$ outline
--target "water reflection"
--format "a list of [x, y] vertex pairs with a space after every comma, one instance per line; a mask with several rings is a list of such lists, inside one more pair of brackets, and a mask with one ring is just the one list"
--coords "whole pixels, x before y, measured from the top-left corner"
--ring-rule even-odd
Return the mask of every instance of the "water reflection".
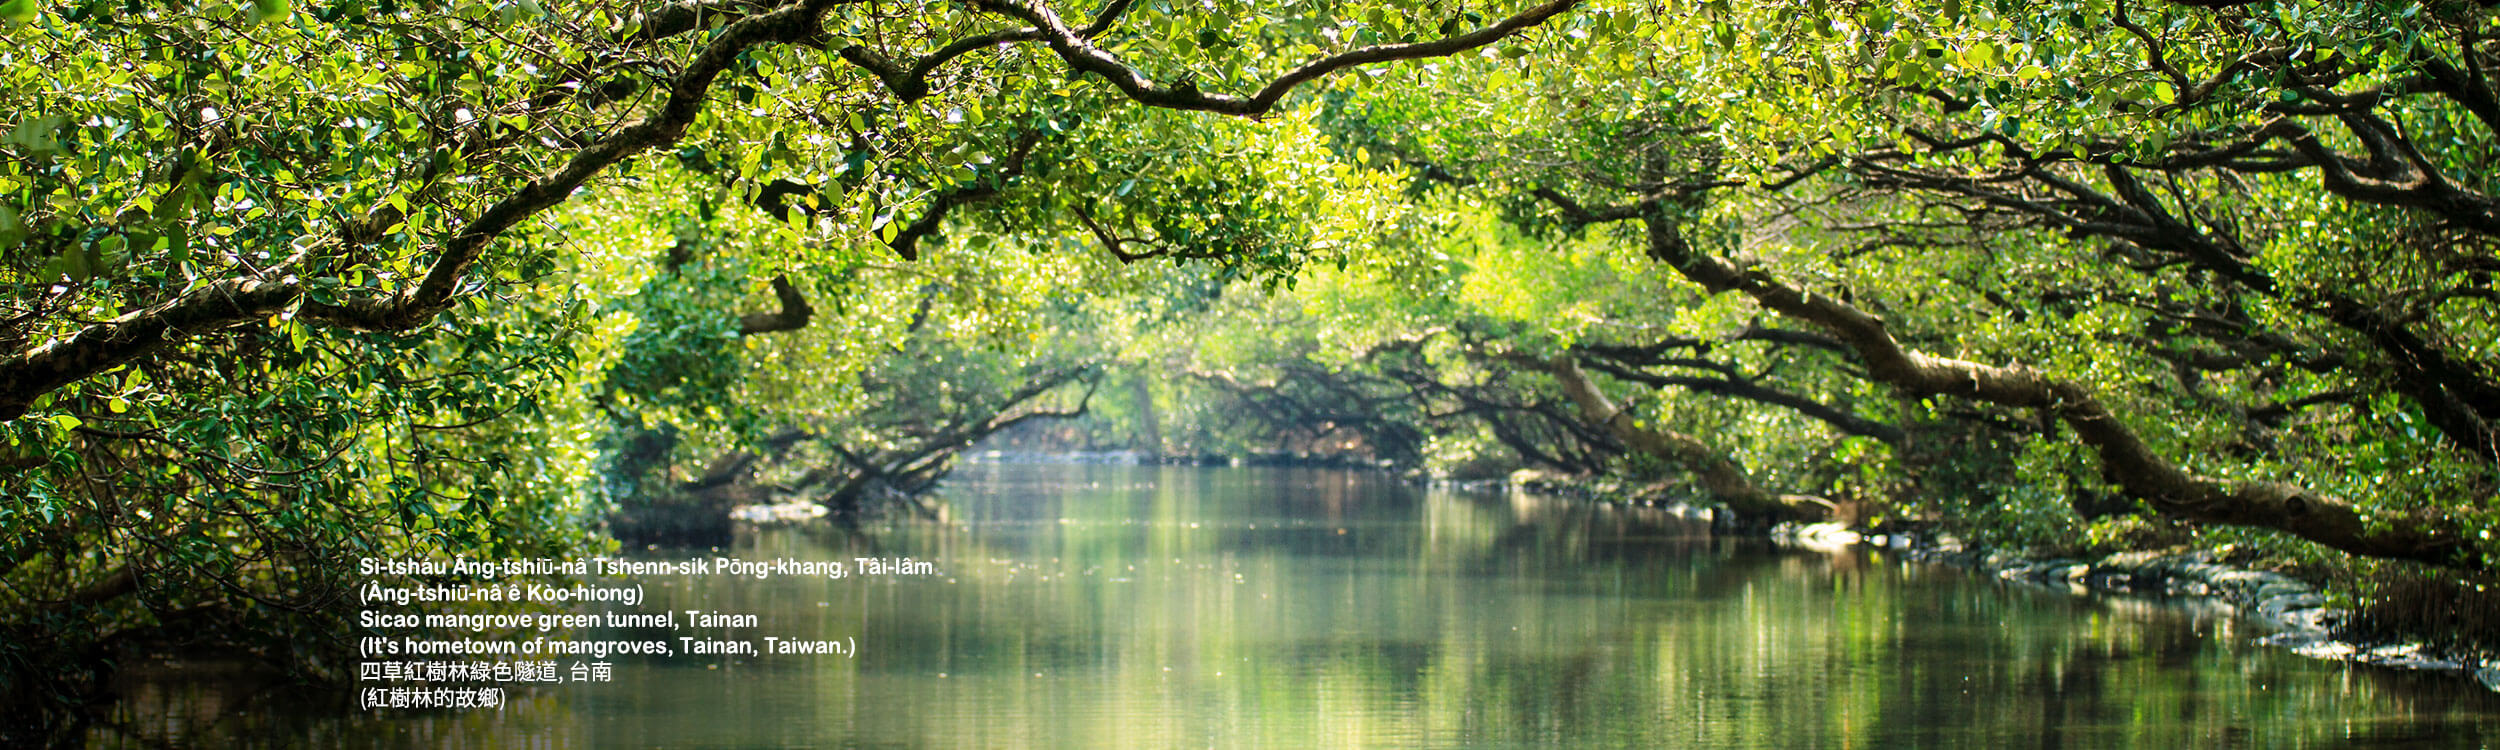
[[303, 712], [221, 725], [222, 737], [392, 747], [977, 747], [2028, 746], [2479, 747], [2500, 739], [2500, 701], [2454, 681], [2347, 669], [2248, 646], [2225, 620], [2172, 607], [2074, 598], [1872, 556], [1783, 553], [1710, 535], [1665, 514], [1527, 497], [1426, 492], [1370, 475], [1319, 471], [978, 464], [951, 483], [944, 522], [904, 521], [862, 537], [829, 529], [772, 531], [739, 541], [738, 556], [842, 559], [874, 553], [937, 561], [941, 576], [923, 579], [654, 581], [657, 601], [671, 608], [759, 613], [767, 635], [859, 639], [857, 659], [771, 657], [622, 663], [617, 684], [546, 689], [499, 713], [376, 716]]

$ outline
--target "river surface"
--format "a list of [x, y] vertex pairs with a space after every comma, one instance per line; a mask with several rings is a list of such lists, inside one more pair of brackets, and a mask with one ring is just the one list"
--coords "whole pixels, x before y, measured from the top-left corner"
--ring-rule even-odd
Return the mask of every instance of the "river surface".
[[242, 699], [215, 682], [146, 683], [96, 738], [99, 746], [254, 744], [406, 748], [807, 747], [976, 748], [1703, 747], [2500, 747], [2500, 698], [2464, 680], [2315, 661], [2248, 643], [2264, 633], [2206, 608], [2051, 591], [1869, 553], [1815, 554], [1722, 537], [1658, 513], [1513, 494], [1422, 490], [1371, 474], [1316, 470], [969, 464], [945, 486], [939, 520], [900, 520], [854, 535], [824, 527], [760, 531], [720, 550], [642, 550], [656, 560], [702, 555], [851, 561], [862, 555], [934, 562], [935, 575], [835, 579], [650, 577], [651, 609], [756, 614], [754, 629], [694, 631], [697, 635], [855, 640], [856, 656], [615, 658], [613, 681], [522, 690], [500, 711], [374, 713], [327, 709], [330, 699]]

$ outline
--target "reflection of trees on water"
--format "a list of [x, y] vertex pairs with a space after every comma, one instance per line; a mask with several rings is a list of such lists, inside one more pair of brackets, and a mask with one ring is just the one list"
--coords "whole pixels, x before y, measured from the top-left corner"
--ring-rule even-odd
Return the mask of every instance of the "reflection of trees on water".
[[[1200, 500], [1129, 486], [1123, 512], [1141, 523], [1052, 523], [1021, 543], [1057, 553], [1060, 594], [1016, 598], [1025, 619], [960, 621], [949, 654], [904, 654], [896, 666], [939, 657], [953, 664], [1005, 663], [1051, 673], [1091, 670], [1099, 684], [1139, 693], [1091, 698], [1053, 686], [1000, 678], [983, 684], [1007, 705], [1032, 705], [1031, 691], [1054, 692], [1049, 705], [1099, 721], [1057, 736], [1215, 737], [1265, 743], [1394, 744], [1383, 737], [1445, 743], [1691, 742], [1750, 745], [1833, 745], [1878, 738], [1920, 744], [2205, 744], [2225, 738], [2287, 746], [2322, 743], [2346, 730], [2323, 719], [2386, 701], [2366, 684], [2305, 685], [2286, 669], [2219, 655], [2249, 635], [2210, 611], [2195, 616], [2139, 599], [2086, 599], [1969, 579], [1968, 572], [1901, 565], [1856, 554], [1773, 553], [1750, 541], [1729, 541], [1663, 511], [1539, 498], [1370, 488], [1369, 505], [1350, 505], [1343, 485], [1311, 488], [1288, 505], [1320, 523], [1252, 528], [1246, 520], [1181, 522], [1208, 516]], [[1108, 587], [1080, 573], [1123, 560], [1149, 561], [1130, 584]], [[1380, 507], [1406, 503], [1420, 525], [1385, 531]], [[1282, 715], [1331, 717], [1320, 725], [1218, 722]], [[950, 731], [932, 719], [913, 723], [910, 735]], [[1036, 636], [1060, 628], [1104, 637]]]
[[[1343, 472], [1213, 472], [1145, 467], [973, 468], [949, 495], [951, 524], [900, 519], [869, 534], [774, 529], [712, 554], [832, 560], [874, 554], [938, 561], [940, 579], [654, 581], [654, 606], [759, 613], [772, 636], [859, 638], [860, 657], [633, 664], [615, 686], [534, 694], [487, 725], [453, 715], [415, 718], [407, 746], [435, 747], [456, 736], [557, 744], [825, 744], [833, 739], [924, 746], [1848, 746], [2242, 745], [2300, 747], [2423, 731], [2472, 732], [2471, 717], [2492, 715], [2488, 698], [2391, 690], [2373, 676], [2321, 683], [2317, 666], [2265, 653], [2233, 657], [2250, 634], [2210, 611], [2195, 615], [2140, 600], [2079, 598], [1872, 555], [1795, 553], [1719, 538], [1665, 512], [1515, 495], [1428, 491]], [[2349, 725], [2335, 718], [2360, 714], [2384, 723]]]

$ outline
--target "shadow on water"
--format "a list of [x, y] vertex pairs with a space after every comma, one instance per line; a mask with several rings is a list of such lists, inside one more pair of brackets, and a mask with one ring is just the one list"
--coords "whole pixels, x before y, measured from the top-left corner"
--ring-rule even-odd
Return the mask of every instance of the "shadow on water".
[[935, 563], [938, 576], [848, 579], [651, 579], [655, 608], [755, 613], [763, 623], [749, 635], [858, 639], [859, 656], [618, 658], [616, 683], [538, 688], [499, 712], [369, 713], [265, 709], [242, 722], [215, 688], [123, 707], [124, 730], [98, 734], [101, 746], [144, 746], [186, 735], [204, 747], [275, 736], [274, 744], [389, 747], [814, 746], [911, 747], [1501, 747], [1567, 745], [1726, 747], [1931, 746], [2478, 747], [2500, 742], [2500, 700], [2452, 680], [2343, 667], [2244, 644], [2258, 634], [2209, 609], [2036, 590], [1868, 553], [1807, 554], [1719, 536], [1663, 513], [1525, 496], [1424, 491], [1375, 474], [1318, 470], [973, 464], [948, 485], [942, 521], [898, 519], [859, 535], [825, 526], [744, 534], [724, 555], [829, 560], [905, 556]]

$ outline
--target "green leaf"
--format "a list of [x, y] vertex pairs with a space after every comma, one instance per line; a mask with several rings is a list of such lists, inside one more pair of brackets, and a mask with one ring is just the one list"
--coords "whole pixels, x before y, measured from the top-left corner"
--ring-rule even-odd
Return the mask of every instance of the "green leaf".
[[16, 208], [0, 203], [0, 251], [6, 251], [14, 248], [25, 240], [29, 235], [29, 230]]
[[6, 142], [20, 147], [36, 155], [47, 156], [59, 150], [60, 146], [53, 134], [70, 120], [66, 115], [27, 117], [9, 135]]
[[188, 226], [176, 224], [162, 237], [165, 241], [166, 263], [169, 272], [178, 272], [191, 260], [191, 251]]
[[293, 14], [290, 0], [253, 0], [252, 14], [253, 20], [257, 23], [264, 23], [284, 20]]

